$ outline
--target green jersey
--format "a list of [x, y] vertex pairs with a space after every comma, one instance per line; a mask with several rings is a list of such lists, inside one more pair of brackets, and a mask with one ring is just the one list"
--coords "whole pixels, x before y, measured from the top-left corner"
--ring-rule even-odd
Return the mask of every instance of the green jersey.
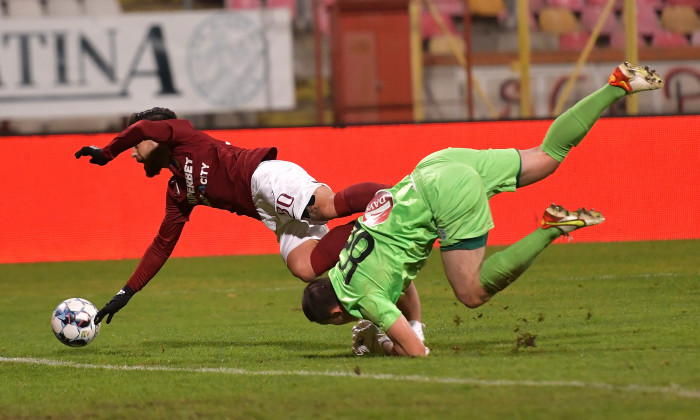
[[491, 150], [453, 149], [449, 148], [432, 154], [423, 159], [414, 170], [391, 189], [379, 191], [368, 206], [364, 215], [359, 218], [336, 266], [329, 271], [331, 282], [341, 303], [353, 316], [370, 320], [386, 332], [401, 314], [396, 304], [401, 294], [425, 264], [435, 241], [439, 238], [442, 249], [474, 249], [485, 245], [486, 235], [493, 226], [488, 200], [501, 191], [514, 191], [520, 167], [519, 153], [514, 149]]

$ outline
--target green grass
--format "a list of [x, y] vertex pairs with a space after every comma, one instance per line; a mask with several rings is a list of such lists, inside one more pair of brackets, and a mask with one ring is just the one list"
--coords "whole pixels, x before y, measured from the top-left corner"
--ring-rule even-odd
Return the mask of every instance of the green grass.
[[350, 350], [350, 326], [319, 326], [307, 322], [299, 308], [303, 284], [288, 274], [279, 256], [171, 259], [158, 276], [103, 328], [96, 340], [85, 348], [69, 348], [59, 343], [52, 335], [49, 320], [52, 309], [66, 297], [81, 296], [101, 306], [123, 285], [135, 266], [135, 261], [0, 265], [0, 419], [55, 419], [73, 417], [97, 419], [151, 418], [162, 419], [222, 418], [243, 419], [343, 419], [503, 418], [517, 419], [691, 419], [700, 412], [700, 240], [656, 242], [552, 245], [523, 277], [480, 309], [466, 309], [453, 298], [436, 251], [416, 282], [422, 299], [427, 343], [432, 352], [427, 359], [397, 359], [382, 357], [355, 357]]

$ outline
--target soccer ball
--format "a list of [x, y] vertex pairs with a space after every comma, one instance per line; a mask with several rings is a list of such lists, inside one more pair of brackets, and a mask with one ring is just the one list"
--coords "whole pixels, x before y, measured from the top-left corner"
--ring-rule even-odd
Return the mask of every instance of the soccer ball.
[[75, 347], [81, 347], [86, 345], [92, 341], [98, 334], [100, 329], [100, 324], [94, 324], [94, 318], [98, 311], [96, 307], [89, 301], [81, 298], [70, 298], [60, 303], [53, 312], [51, 320], [52, 330], [59, 341], [68, 346]]

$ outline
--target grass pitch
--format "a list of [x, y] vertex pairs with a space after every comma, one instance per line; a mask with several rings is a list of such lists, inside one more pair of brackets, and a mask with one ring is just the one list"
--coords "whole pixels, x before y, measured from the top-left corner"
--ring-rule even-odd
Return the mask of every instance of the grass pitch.
[[53, 308], [66, 297], [84, 297], [100, 308], [125, 283], [135, 266], [135, 261], [0, 265], [0, 419], [47, 419], [70, 418], [115, 419], [177, 419], [181, 418], [280, 419], [431, 419], [497, 418], [520, 419], [691, 419], [700, 414], [700, 240], [603, 244], [560, 244], [550, 246], [522, 278], [481, 308], [469, 310], [456, 302], [443, 275], [438, 251], [416, 280], [423, 304], [426, 340], [432, 354], [425, 360], [354, 356], [350, 350], [350, 326], [320, 326], [306, 322], [299, 305], [303, 283], [289, 275], [278, 256], [171, 259], [156, 278], [102, 329], [96, 340], [85, 348], [68, 348], [53, 337], [49, 320]]

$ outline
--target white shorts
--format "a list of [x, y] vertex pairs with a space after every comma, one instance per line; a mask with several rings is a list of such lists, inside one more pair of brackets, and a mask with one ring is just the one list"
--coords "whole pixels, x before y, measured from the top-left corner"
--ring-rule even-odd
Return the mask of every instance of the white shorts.
[[313, 194], [318, 187], [327, 185], [318, 182], [313, 178], [300, 166], [290, 162], [277, 160], [262, 161], [252, 175], [251, 185], [253, 200], [262, 222], [276, 234], [280, 247], [280, 252], [285, 262], [290, 252], [304, 242], [311, 239], [320, 239], [329, 231], [325, 223], [314, 223], [307, 220], [302, 220], [302, 214]]

